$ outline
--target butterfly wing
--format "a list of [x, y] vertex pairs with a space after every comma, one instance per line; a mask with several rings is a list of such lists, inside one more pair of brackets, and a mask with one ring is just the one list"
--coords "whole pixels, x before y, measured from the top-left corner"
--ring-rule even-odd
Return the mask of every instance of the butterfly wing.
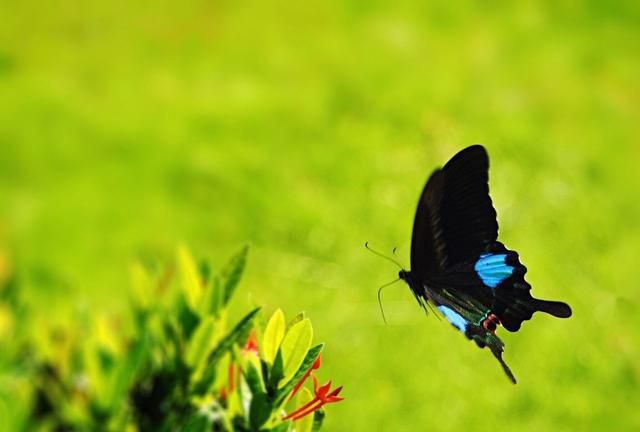
[[475, 145], [458, 152], [444, 167], [444, 184], [441, 204], [440, 217], [442, 237], [445, 242], [446, 256], [445, 268], [476, 256], [497, 240], [498, 232], [498, 226], [496, 218], [496, 213], [489, 195], [488, 176], [489, 160], [486, 150], [481, 145]]
[[488, 347], [492, 353], [499, 362], [508, 378], [515, 384], [516, 379], [512, 372], [502, 357], [504, 349], [504, 344], [500, 338], [496, 336], [495, 331], [485, 325], [490, 319], [491, 311], [482, 304], [472, 297], [468, 296], [465, 292], [455, 294], [446, 288], [435, 290], [429, 290], [428, 294], [430, 301], [434, 303], [439, 311], [453, 326], [464, 334], [468, 339], [472, 340], [481, 348]]
[[438, 290], [438, 286], [449, 288], [452, 297], [464, 297], [474, 300], [480, 311], [489, 310], [496, 314], [507, 330], [517, 331], [524, 320], [529, 320], [534, 312], [541, 311], [563, 318], [571, 315], [571, 309], [564, 303], [535, 299], [530, 294], [531, 286], [523, 279], [527, 268], [520, 263], [517, 252], [508, 250], [497, 240], [498, 228], [496, 213], [489, 195], [488, 178], [489, 159], [486, 150], [481, 145], [474, 145], [459, 152], [441, 169], [435, 171], [425, 186], [416, 211], [412, 240], [411, 261], [413, 279], [420, 282], [427, 289]]
[[524, 279], [527, 268], [519, 262], [518, 254], [497, 241], [498, 229], [495, 210], [489, 195], [488, 178], [489, 157], [483, 146], [475, 145], [460, 151], [446, 165], [431, 175], [420, 197], [414, 222], [411, 251], [411, 272], [400, 272], [420, 301], [420, 296], [435, 305], [447, 320], [480, 347], [488, 347], [502, 366], [509, 379], [515, 383], [515, 377], [502, 358], [504, 344], [495, 334], [495, 325], [502, 324], [508, 331], [517, 331], [524, 320], [529, 320], [534, 312], [541, 311], [563, 318], [571, 316], [571, 308], [564, 303], [535, 299], [530, 294], [531, 287]]
[[414, 274], [424, 280], [435, 274], [442, 272], [452, 265], [479, 254], [497, 239], [498, 227], [495, 210], [489, 197], [488, 180], [488, 156], [483, 146], [475, 145], [463, 150], [457, 154], [441, 169], [436, 170], [429, 179], [420, 198], [414, 221], [411, 255], [411, 267]]
[[527, 268], [520, 262], [517, 252], [509, 250], [500, 242], [495, 242], [473, 263], [473, 270], [468, 273], [473, 278], [480, 279], [483, 285], [491, 290], [493, 301], [491, 305], [492, 310], [500, 319], [502, 324], [507, 330], [514, 332], [518, 331], [523, 321], [531, 319], [534, 312], [541, 311], [560, 318], [569, 318], [572, 313], [571, 308], [566, 303], [555, 301], [543, 300], [532, 297], [530, 293], [531, 286], [525, 279]]
[[423, 281], [434, 275], [442, 272], [446, 263], [446, 255], [445, 244], [440, 227], [440, 211], [444, 180], [444, 174], [439, 168], [430, 177], [423, 191], [419, 201], [414, 220], [411, 247], [411, 272], [417, 281]]

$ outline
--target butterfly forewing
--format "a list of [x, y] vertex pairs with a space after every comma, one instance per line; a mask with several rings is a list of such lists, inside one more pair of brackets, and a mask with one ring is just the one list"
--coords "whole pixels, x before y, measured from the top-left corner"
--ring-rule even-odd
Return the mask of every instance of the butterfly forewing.
[[482, 146], [476, 145], [463, 150], [451, 159], [443, 168], [444, 176], [444, 186], [440, 214], [440, 223], [447, 250], [447, 267], [478, 256], [484, 250], [497, 239], [498, 229], [496, 218], [496, 213], [489, 195], [488, 178], [488, 171], [489, 163], [486, 151]]
[[414, 220], [411, 248], [411, 269], [417, 280], [424, 280], [431, 276], [442, 272], [446, 263], [446, 256], [445, 243], [440, 225], [440, 204], [442, 195], [443, 179], [443, 174], [441, 170], [436, 170], [430, 177], [423, 191], [419, 201]]

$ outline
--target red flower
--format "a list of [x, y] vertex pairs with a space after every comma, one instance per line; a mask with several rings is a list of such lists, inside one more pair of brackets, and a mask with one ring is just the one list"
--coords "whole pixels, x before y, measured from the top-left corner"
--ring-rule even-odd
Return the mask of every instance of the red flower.
[[226, 400], [228, 396], [226, 388], [223, 385], [220, 390], [220, 399], [224, 401], [225, 400]]
[[[226, 388], [223, 387], [221, 390], [221, 398], [223, 399], [227, 397], [227, 395], [233, 393], [235, 389], [236, 385], [236, 381], [240, 379], [241, 372], [240, 368], [235, 365], [231, 362], [228, 366], [227, 374], [228, 373], [227, 379], [228, 383], [228, 393]], [[252, 331], [249, 336], [242, 350], [243, 356], [252, 353], [258, 356], [259, 350], [258, 352], [257, 336], [255, 331]]]
[[228, 377], [229, 393], [233, 393], [235, 388], [234, 369], [234, 364], [230, 363], [228, 367]]
[[245, 345], [242, 350], [243, 354], [249, 353], [251, 352], [255, 354], [258, 354], [258, 349], [257, 336], [255, 331], [252, 331], [249, 336], [248, 340], [247, 340]]
[[306, 381], [314, 370], [318, 370], [321, 365], [321, 355], [318, 355], [318, 356], [311, 367], [305, 374], [301, 380], [297, 383], [292, 392], [289, 398], [290, 401], [293, 397], [298, 391]]
[[325, 384], [321, 386], [318, 386], [317, 378], [313, 375], [315, 397], [310, 401], [292, 412], [283, 418], [283, 420], [298, 420], [316, 411], [326, 404], [338, 402], [345, 399], [339, 396], [338, 395], [344, 387], [340, 386], [330, 391], [331, 381], [329, 381]]

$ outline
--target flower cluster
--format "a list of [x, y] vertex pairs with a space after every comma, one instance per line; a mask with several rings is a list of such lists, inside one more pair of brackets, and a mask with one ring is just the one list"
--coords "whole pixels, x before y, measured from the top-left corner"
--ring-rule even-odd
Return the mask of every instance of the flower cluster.
[[330, 391], [331, 381], [329, 381], [325, 384], [319, 387], [317, 378], [313, 375], [314, 389], [315, 397], [310, 401], [290, 413], [283, 418], [283, 420], [291, 419], [295, 421], [300, 419], [318, 410], [327, 404], [341, 401], [345, 399], [339, 396], [338, 396], [343, 387], [340, 386]]
[[[311, 348], [312, 330], [310, 322], [301, 315], [297, 316], [289, 326], [285, 326], [283, 313], [278, 309], [271, 318], [263, 332], [260, 343], [255, 329], [251, 332], [242, 348], [227, 366], [226, 375], [228, 380], [220, 387], [219, 396], [229, 406], [233, 406], [233, 395], [238, 394], [237, 400], [242, 402], [236, 406], [245, 406], [251, 426], [270, 429], [310, 417], [314, 418], [314, 423], [320, 423], [322, 418], [315, 416], [328, 404], [334, 403], [344, 400], [340, 395], [342, 386], [331, 389], [331, 380], [320, 386], [316, 375], [322, 364], [321, 354], [322, 344]], [[313, 382], [313, 392], [304, 391], [309, 395], [307, 399], [296, 398], [310, 378]], [[306, 430], [295, 426], [294, 430]], [[242, 389], [249, 389], [248, 393]]]

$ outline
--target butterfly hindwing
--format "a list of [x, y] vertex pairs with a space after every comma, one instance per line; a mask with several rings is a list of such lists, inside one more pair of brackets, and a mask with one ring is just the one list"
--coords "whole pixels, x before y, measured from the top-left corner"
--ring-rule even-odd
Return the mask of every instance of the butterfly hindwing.
[[[488, 347], [493, 354], [502, 366], [505, 373], [512, 382], [516, 383], [515, 377], [510, 369], [503, 359], [502, 354], [504, 350], [504, 344], [500, 338], [495, 334], [495, 323], [493, 320], [495, 316], [492, 312], [474, 299], [466, 296], [465, 294], [459, 295], [455, 295], [450, 290], [444, 289], [436, 291], [430, 291], [429, 294], [431, 301], [437, 304], [436, 309], [457, 329], [465, 335], [468, 339], [472, 340], [481, 348]], [[493, 321], [493, 327], [488, 326]]]
[[[507, 249], [501, 242], [496, 242], [479, 255], [473, 266], [475, 276], [484, 287], [488, 287], [492, 294], [491, 309], [500, 319], [502, 325], [508, 330], [512, 332], [518, 331], [523, 321], [531, 319], [533, 313], [540, 311], [562, 318], [570, 317], [572, 311], [566, 303], [536, 299], [530, 295], [531, 285], [524, 279], [527, 269], [520, 261], [517, 252]], [[483, 291], [482, 288], [467, 288], [470, 296]]]

